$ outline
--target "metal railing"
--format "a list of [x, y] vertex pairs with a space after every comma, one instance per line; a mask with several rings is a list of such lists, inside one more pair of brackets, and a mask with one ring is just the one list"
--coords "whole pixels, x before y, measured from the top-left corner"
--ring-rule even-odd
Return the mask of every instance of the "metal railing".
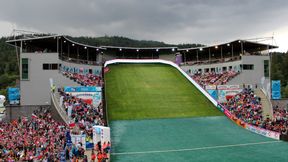
[[220, 59], [213, 59], [209, 60], [205, 59], [206, 60], [191, 61], [187, 61], [180, 64], [183, 65], [205, 65], [210, 64], [223, 63], [236, 61], [241, 60], [241, 56], [235, 56], [233, 57], [226, 57], [222, 59], [218, 58]]
[[100, 62], [95, 61], [87, 60], [78, 59], [65, 56], [63, 56], [59, 57], [60, 60], [73, 63], [80, 64], [84, 64], [88, 65], [86, 64], [91, 65], [102, 65], [102, 63]]

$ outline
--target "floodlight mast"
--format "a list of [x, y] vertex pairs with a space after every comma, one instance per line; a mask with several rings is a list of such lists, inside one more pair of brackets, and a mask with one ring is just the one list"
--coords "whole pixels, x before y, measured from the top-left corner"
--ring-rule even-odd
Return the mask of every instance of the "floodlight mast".
[[[16, 54], [17, 64], [19, 75], [20, 73], [20, 61], [19, 56], [20, 58], [20, 53], [18, 54], [17, 42], [15, 41], [15, 50]], [[15, 34], [16, 30], [14, 28], [12, 34], [14, 40], [16, 39], [16, 35]]]
[[257, 42], [269, 41], [274, 39], [274, 36], [270, 37], [262, 37], [254, 38], [246, 39], [244, 40]]
[[46, 36], [51, 36], [55, 35], [56, 36], [57, 34], [48, 33], [44, 33], [31, 31], [25, 30], [13, 29], [12, 35], [16, 37], [18, 36], [22, 36], [24, 39], [31, 38], [36, 38]]

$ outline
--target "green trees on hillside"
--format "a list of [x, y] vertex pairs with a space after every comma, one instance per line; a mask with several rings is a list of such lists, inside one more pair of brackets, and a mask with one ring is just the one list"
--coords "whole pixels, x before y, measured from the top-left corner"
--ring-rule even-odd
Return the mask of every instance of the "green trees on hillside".
[[281, 86], [282, 98], [287, 98], [288, 96], [288, 55], [287, 55], [288, 53], [284, 53], [274, 52], [276, 53], [272, 53], [272, 57], [271, 72], [271, 79], [274, 80], [281, 80]]
[[179, 45], [173, 44], [167, 44], [163, 42], [148, 40], [136, 40], [124, 37], [118, 36], [105, 36], [103, 37], [96, 37], [98, 38], [92, 37], [68, 37], [68, 38], [80, 43], [96, 46], [110, 46], [129, 47], [165, 47], [172, 46], [182, 48], [186, 48], [197, 47], [204, 46], [200, 44], [177, 44]]
[[19, 72], [17, 62], [15, 51], [16, 50], [12, 47], [6, 44], [5, 41], [8, 39], [6, 38], [0, 38], [0, 94], [5, 95], [6, 93], [6, 88], [10, 86], [15, 86], [16, 80], [19, 76]]

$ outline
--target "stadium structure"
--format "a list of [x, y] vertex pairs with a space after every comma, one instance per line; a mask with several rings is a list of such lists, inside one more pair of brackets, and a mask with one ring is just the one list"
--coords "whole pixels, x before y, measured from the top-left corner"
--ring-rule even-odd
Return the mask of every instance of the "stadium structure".
[[[61, 98], [55, 91], [61, 87], [66, 87], [67, 93], [77, 92], [80, 83], [68, 76], [74, 73], [92, 74], [103, 77], [103, 86], [95, 89], [81, 87], [79, 93], [74, 95], [81, 96], [80, 92], [84, 89], [88, 92], [98, 92], [98, 102], [104, 105], [105, 127], [111, 128], [112, 154], [112, 160], [119, 161], [132, 161], [136, 159], [147, 161], [186, 161], [192, 157], [196, 160], [213, 161], [232, 160], [233, 156], [227, 155], [229, 149], [237, 149], [238, 153], [242, 155], [250, 149], [258, 151], [256, 156], [252, 156], [239, 158], [233, 161], [268, 159], [280, 149], [288, 151], [286, 143], [277, 141], [286, 138], [282, 133], [260, 128], [235, 115], [221, 102], [225, 102], [244, 88], [254, 89], [256, 95], [260, 96], [263, 107], [263, 116], [273, 116], [271, 103], [270, 56], [270, 51], [278, 46], [241, 39], [211, 46], [181, 49], [174, 47], [153, 47], [149, 48], [102, 46], [92, 46], [76, 42], [63, 35], [46, 35], [29, 38], [18, 38], [6, 42], [19, 50], [20, 84], [20, 105], [24, 106], [33, 105], [51, 105], [54, 109], [60, 120], [70, 124], [71, 120], [65, 111], [61, 102]], [[237, 73], [219, 86], [209, 84], [203, 85], [199, 83], [195, 77], [206, 73], [220, 74], [232, 71]], [[264, 151], [275, 146], [275, 150], [269, 153]], [[105, 138], [110, 140], [110, 131]], [[263, 152], [268, 153], [260, 158]], [[281, 161], [285, 157], [278, 157]], [[196, 147], [190, 147], [193, 143]], [[173, 145], [179, 145], [174, 149]], [[150, 155], [162, 154], [157, 156]]]
[[[20, 73], [21, 105], [41, 105], [50, 104], [50, 98], [49, 91], [49, 78], [53, 78], [58, 87], [66, 85], [75, 85], [75, 83], [65, 79], [59, 72], [62, 66], [70, 67], [75, 67], [88, 69], [90, 73], [95, 73], [100, 74], [102, 70], [103, 64], [107, 61], [115, 59], [161, 59], [178, 63], [183, 70], [190, 73], [201, 72], [208, 72], [213, 71], [217, 72], [231, 70], [242, 71], [241, 75], [228, 84], [241, 84], [245, 83], [253, 85], [260, 84], [264, 79], [263, 87], [266, 87], [270, 81], [269, 76], [269, 56], [267, 51], [276, 48], [276, 46], [241, 40], [237, 40], [223, 44], [205, 47], [182, 49], [175, 47], [158, 47], [148, 48], [126, 47], [101, 46], [99, 47], [87, 45], [75, 42], [64, 36], [54, 35], [50, 36], [22, 39], [10, 40], [6, 43], [20, 48]], [[270, 93], [269, 89], [265, 88], [266, 92]]]

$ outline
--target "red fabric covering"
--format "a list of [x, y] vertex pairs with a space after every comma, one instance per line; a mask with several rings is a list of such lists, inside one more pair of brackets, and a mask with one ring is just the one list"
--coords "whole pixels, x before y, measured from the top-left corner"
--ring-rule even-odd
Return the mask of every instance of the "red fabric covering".
[[91, 99], [82, 99], [83, 101], [84, 102], [91, 105], [93, 100]]

